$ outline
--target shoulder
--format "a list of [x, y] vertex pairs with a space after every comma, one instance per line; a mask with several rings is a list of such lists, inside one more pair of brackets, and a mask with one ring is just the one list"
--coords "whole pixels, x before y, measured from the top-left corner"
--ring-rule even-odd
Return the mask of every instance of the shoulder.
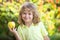
[[38, 24], [39, 26], [43, 26], [45, 24], [43, 22], [39, 22]]
[[23, 31], [21, 25], [19, 25], [17, 29], [18, 34], [22, 33]]
[[26, 29], [26, 26], [24, 25], [21, 26], [20, 24], [17, 29], [17, 30], [21, 30]]
[[38, 25], [39, 28], [43, 28], [44, 30], [45, 26], [43, 22], [39, 22]]
[[21, 28], [20, 24], [17, 29], [17, 31], [21, 29]]

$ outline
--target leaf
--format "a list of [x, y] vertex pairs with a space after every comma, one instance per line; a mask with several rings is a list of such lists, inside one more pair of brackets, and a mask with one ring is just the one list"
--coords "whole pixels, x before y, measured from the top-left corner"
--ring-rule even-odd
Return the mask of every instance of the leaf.
[[0, 4], [2, 1], [3, 0], [0, 0]]

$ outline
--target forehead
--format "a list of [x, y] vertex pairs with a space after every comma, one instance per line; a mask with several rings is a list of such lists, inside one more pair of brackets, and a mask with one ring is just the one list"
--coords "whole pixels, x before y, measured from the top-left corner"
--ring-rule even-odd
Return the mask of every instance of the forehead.
[[25, 8], [24, 11], [25, 12], [31, 12], [33, 11], [29, 8]]

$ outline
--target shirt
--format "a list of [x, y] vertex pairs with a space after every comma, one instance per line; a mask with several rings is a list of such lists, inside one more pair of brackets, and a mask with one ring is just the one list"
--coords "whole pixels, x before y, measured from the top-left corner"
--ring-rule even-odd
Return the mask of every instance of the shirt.
[[25, 24], [23, 27], [19, 26], [17, 30], [17, 31], [19, 35], [22, 40], [44, 40], [43, 36], [48, 35], [48, 33], [45, 28], [45, 27], [42, 22], [38, 23], [37, 25], [33, 25], [33, 23], [30, 27], [26, 27]]

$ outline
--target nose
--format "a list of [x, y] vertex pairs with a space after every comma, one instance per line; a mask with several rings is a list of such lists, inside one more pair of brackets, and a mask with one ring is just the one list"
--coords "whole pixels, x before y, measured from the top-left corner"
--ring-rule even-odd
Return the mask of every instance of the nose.
[[25, 17], [28, 18], [29, 16], [30, 15], [26, 14]]

